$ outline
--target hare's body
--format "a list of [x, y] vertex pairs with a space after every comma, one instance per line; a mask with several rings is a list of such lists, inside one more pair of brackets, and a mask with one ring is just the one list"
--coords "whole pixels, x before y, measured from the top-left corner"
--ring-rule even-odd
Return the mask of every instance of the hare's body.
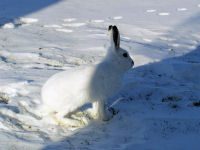
[[[42, 95], [43, 105], [50, 109], [46, 111], [53, 112], [53, 111], [58, 112], [63, 109], [67, 112], [71, 112], [78, 108], [87, 103], [92, 103], [96, 101], [102, 101], [108, 98], [114, 94], [119, 88], [121, 83], [122, 74], [118, 74], [117, 78], [112, 78], [112, 74], [114, 75], [116, 73], [109, 71], [112, 69], [113, 70], [112, 66], [108, 67], [108, 65], [106, 71], [103, 66], [109, 64], [103, 63], [97, 66], [98, 69], [95, 69], [96, 67], [79, 68], [79, 69], [63, 71], [52, 76], [45, 84], [42, 89]], [[67, 104], [68, 105], [63, 105], [63, 104]]]
[[73, 70], [69, 70], [55, 74], [46, 82], [42, 89], [42, 95], [43, 105], [47, 113], [55, 113], [56, 119], [62, 122], [67, 122], [65, 116], [75, 111], [80, 107], [87, 103], [93, 103], [93, 116], [102, 120], [108, 120], [109, 118], [106, 112], [105, 107], [105, 101], [115, 93], [120, 87], [123, 76], [125, 72], [133, 66], [133, 61], [129, 56], [127, 52], [119, 47], [119, 34], [116, 26], [110, 26], [109, 29], [111, 32], [111, 45], [105, 58], [101, 63], [95, 66], [81, 68]]

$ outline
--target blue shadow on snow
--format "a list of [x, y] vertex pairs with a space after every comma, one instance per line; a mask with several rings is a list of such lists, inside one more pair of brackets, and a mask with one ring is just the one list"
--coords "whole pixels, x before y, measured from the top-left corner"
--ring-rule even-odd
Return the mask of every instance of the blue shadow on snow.
[[1, 0], [0, 3], [0, 27], [7, 23], [14, 22], [16, 18], [22, 17], [31, 13], [38, 11], [56, 3], [60, 2], [62, 0]]

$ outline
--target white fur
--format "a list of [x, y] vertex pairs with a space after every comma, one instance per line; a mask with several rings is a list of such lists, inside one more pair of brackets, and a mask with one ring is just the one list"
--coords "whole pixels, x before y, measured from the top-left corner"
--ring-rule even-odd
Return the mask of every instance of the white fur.
[[[69, 124], [68, 118], [63, 117], [75, 111], [80, 107], [87, 103], [93, 103], [93, 107], [92, 116], [99, 119], [103, 120], [107, 120], [111, 117], [107, 113], [105, 109], [105, 101], [115, 93], [120, 87], [123, 76], [125, 72], [133, 66], [133, 62], [129, 55], [125, 58], [123, 54], [128, 52], [120, 48], [116, 49], [115, 44], [113, 40], [113, 35], [112, 37], [114, 31], [111, 28], [110, 33], [110, 37], [111, 43], [106, 56], [104, 60], [100, 64], [93, 66], [68, 70], [63, 72], [58, 73], [49, 78], [42, 88], [42, 97], [43, 105], [47, 113], [54, 113], [57, 121], [64, 123]], [[75, 122], [70, 124], [78, 124], [77, 119]]]

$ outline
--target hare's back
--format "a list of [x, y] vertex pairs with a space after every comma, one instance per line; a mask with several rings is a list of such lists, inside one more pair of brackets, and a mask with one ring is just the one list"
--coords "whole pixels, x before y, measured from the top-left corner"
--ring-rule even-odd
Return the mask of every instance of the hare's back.
[[42, 88], [42, 98], [43, 102], [55, 101], [56, 100], [63, 101], [61, 100], [71, 99], [71, 98], [76, 96], [79, 94], [83, 95], [88, 90], [86, 89], [91, 75], [91, 68], [79, 68], [81, 69], [63, 71], [56, 74], [49, 78]]

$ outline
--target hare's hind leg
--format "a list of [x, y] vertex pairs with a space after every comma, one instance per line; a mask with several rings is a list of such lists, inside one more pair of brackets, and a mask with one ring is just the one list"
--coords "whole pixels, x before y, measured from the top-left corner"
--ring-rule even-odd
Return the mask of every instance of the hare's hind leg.
[[99, 119], [104, 120], [102, 121], [106, 121], [110, 119], [111, 117], [108, 113], [107, 115], [105, 103], [104, 101], [95, 101], [97, 102], [93, 102], [92, 107], [93, 105], [93, 117]]

